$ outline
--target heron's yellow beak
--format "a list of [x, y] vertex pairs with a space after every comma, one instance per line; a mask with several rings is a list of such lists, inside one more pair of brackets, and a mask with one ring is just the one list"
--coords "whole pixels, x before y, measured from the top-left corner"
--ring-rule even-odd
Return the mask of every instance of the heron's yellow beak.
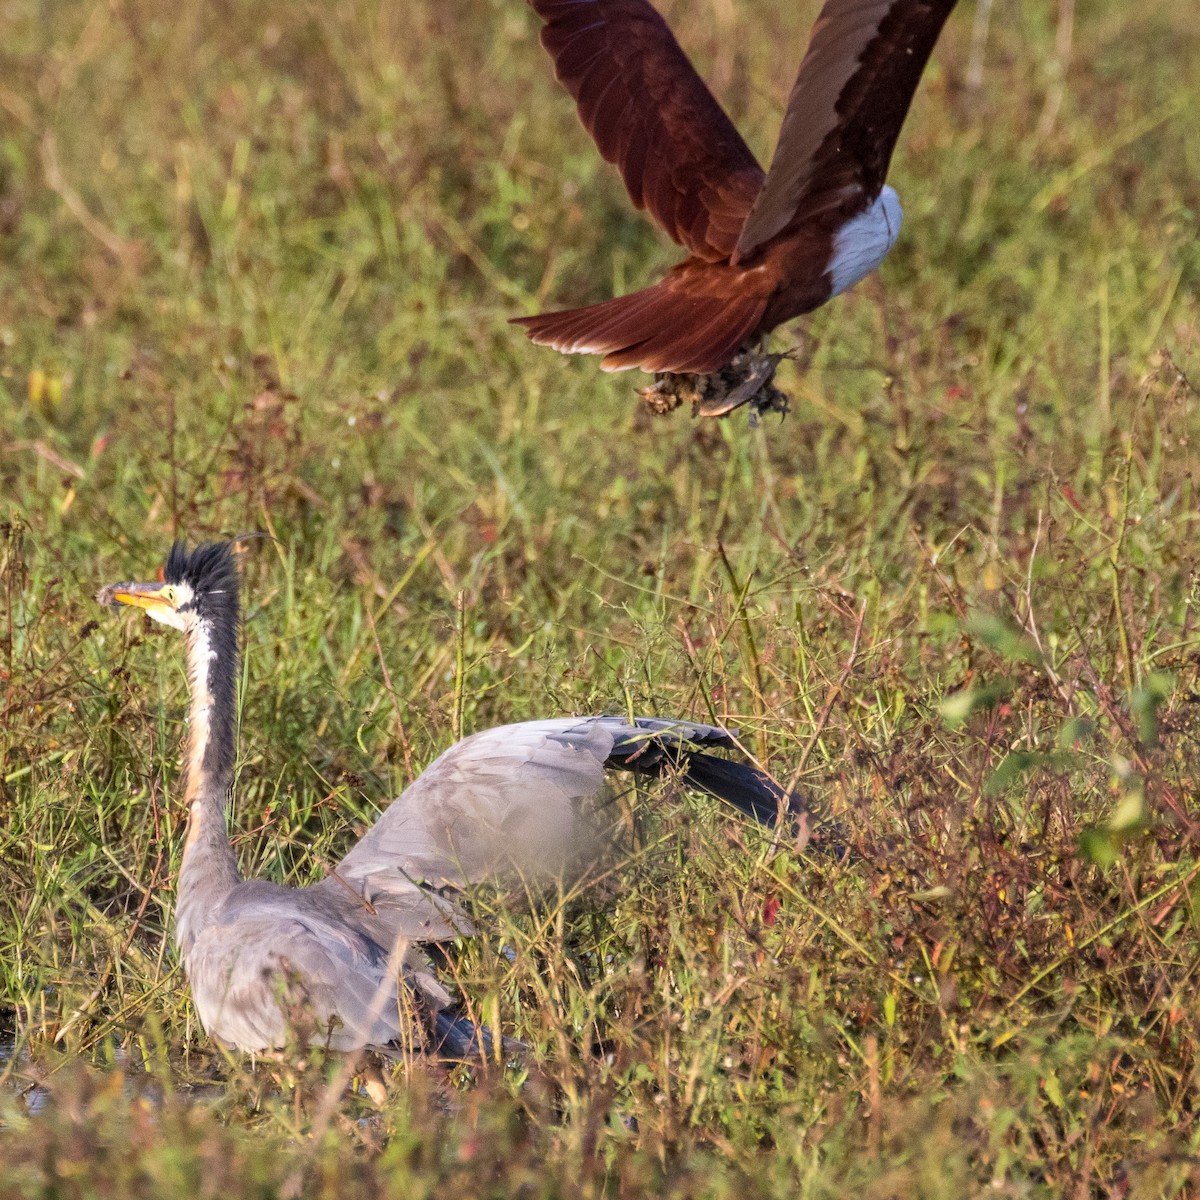
[[180, 630], [184, 629], [184, 621], [177, 609], [181, 600], [178, 587], [161, 583], [120, 583], [107, 586], [99, 591], [96, 598], [99, 603], [111, 606], [126, 605], [141, 608], [154, 620]]

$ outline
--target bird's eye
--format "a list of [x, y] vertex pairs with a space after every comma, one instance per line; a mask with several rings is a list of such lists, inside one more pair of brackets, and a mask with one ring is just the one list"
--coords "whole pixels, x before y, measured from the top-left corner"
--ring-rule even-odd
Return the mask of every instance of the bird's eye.
[[162, 595], [165, 601], [173, 606], [176, 602], [177, 598], [176, 590], [173, 586], [164, 587]]

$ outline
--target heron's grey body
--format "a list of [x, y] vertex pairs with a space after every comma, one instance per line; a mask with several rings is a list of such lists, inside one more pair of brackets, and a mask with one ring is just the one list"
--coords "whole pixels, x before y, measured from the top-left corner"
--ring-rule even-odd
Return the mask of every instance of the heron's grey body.
[[408, 1048], [431, 1035], [455, 1055], [473, 1049], [474, 1033], [458, 1015], [420, 946], [474, 932], [457, 895], [478, 884], [553, 878], [593, 849], [587, 802], [604, 790], [606, 768], [655, 773], [676, 765], [684, 779], [733, 803], [762, 821], [773, 820], [783, 793], [753, 768], [702, 753], [700, 748], [733, 746], [727, 730], [680, 721], [591, 717], [535, 721], [494, 728], [464, 739], [445, 752], [389, 806], [327, 878], [304, 889], [242, 879], [227, 835], [224, 806], [232, 783], [234, 682], [237, 676], [237, 578], [227, 543], [200, 547], [189, 556], [178, 543], [169, 560], [164, 585], [114, 585], [99, 594], [107, 602], [133, 603], [186, 633], [191, 699], [187, 789], [189, 824], [178, 883], [176, 938], [201, 1022], [213, 1037], [245, 1052], [279, 1048], [296, 1034], [340, 1051]]

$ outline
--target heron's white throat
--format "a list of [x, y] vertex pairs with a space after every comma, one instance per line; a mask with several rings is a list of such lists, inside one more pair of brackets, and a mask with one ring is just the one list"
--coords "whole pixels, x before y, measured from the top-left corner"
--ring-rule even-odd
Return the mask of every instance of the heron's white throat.
[[212, 645], [210, 621], [194, 617], [189, 624], [187, 636], [188, 666], [191, 687], [189, 768], [191, 772], [190, 778], [198, 781], [207, 748], [213, 699], [210, 682], [210, 671], [218, 656]]

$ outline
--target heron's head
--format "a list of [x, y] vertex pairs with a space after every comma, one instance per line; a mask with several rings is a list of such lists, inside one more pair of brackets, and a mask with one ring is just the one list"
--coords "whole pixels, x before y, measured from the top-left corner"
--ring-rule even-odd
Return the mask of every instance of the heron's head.
[[201, 624], [224, 627], [237, 625], [239, 580], [233, 552], [233, 541], [202, 543], [189, 552], [184, 541], [175, 542], [160, 573], [160, 581], [152, 583], [119, 583], [106, 586], [96, 596], [100, 603], [113, 606], [126, 605], [141, 608], [154, 620], [187, 633]]

